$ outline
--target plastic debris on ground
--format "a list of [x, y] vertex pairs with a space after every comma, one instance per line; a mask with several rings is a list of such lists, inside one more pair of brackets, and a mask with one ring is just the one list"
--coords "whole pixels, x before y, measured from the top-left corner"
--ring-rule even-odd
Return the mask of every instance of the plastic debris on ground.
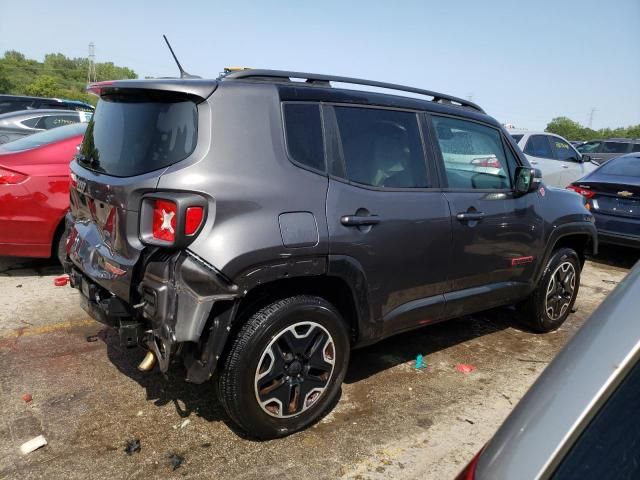
[[181, 429], [186, 427], [190, 422], [190, 419], [186, 419], [181, 423], [180, 427]]
[[469, 373], [475, 370], [477, 368], [476, 367], [470, 364], [459, 364], [455, 367], [457, 371], [465, 374]]
[[32, 395], [30, 393], [26, 393], [22, 395], [21, 399], [26, 403], [30, 403], [33, 399]]
[[185, 458], [177, 454], [173, 453], [173, 454], [169, 455], [168, 459], [171, 466], [174, 471], [179, 468], [185, 462]]
[[28, 454], [46, 445], [47, 445], [47, 441], [43, 435], [39, 435], [24, 443], [20, 446], [20, 450], [23, 455]]
[[69, 275], [63, 275], [54, 278], [54, 285], [57, 286], [66, 286], [69, 281]]
[[424, 358], [422, 354], [418, 354], [416, 357], [415, 364], [415, 368], [418, 369], [422, 369], [426, 367], [426, 363], [424, 362]]
[[125, 451], [127, 455], [133, 455], [133, 453], [139, 452], [141, 449], [141, 444], [139, 439], [130, 439], [132, 440], [127, 440], [126, 445], [124, 451]]

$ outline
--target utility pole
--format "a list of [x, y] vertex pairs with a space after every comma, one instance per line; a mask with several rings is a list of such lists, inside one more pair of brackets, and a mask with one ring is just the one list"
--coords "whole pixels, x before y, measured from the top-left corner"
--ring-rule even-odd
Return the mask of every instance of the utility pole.
[[597, 110], [595, 107], [591, 109], [589, 117], [588, 127], [591, 128], [592, 128], [594, 115]]
[[92, 41], [89, 45], [89, 53], [88, 58], [89, 62], [87, 78], [87, 84], [92, 83], [97, 81], [97, 78], [95, 66], [95, 46]]

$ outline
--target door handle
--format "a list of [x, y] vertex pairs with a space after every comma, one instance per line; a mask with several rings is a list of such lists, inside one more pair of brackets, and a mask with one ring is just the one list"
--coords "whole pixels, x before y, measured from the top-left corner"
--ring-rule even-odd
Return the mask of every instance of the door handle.
[[569, 167], [568, 165], [564, 165], [563, 163], [562, 167], [566, 169], [570, 168]]
[[475, 221], [480, 220], [484, 217], [484, 213], [482, 212], [466, 212], [462, 213], [458, 213], [455, 218], [460, 221]]
[[380, 222], [380, 218], [376, 215], [365, 216], [351, 215], [342, 216], [340, 220], [342, 225], [347, 226], [369, 226], [378, 224]]
[[531, 160], [530, 162], [531, 163], [529, 164], [536, 165], [539, 163], [536, 161]]

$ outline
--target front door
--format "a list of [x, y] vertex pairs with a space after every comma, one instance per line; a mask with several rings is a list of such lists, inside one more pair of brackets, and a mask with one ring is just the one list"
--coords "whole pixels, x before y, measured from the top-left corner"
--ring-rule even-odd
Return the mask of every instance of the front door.
[[[522, 294], [533, 275], [536, 260], [543, 250], [542, 237], [542, 221], [535, 212], [541, 194], [536, 192], [521, 196], [514, 195], [512, 187], [514, 170], [518, 163], [515, 155], [502, 137], [502, 132], [496, 127], [462, 119], [432, 115], [432, 120], [441, 158], [442, 181], [447, 187], [444, 191], [450, 206], [452, 221], [452, 255], [449, 270], [451, 281], [451, 291], [445, 295], [447, 305], [446, 316], [456, 316], [506, 303]], [[459, 153], [449, 139], [456, 137], [466, 137], [465, 149], [473, 164], [473, 158], [494, 158], [497, 165], [492, 170], [461, 168], [459, 164]]]
[[[451, 232], [449, 208], [443, 192], [431, 188], [433, 177], [426, 165], [419, 117], [417, 112], [337, 105], [327, 109], [329, 122], [336, 127], [337, 146], [329, 155], [339, 156], [340, 178], [330, 178], [327, 199], [327, 218], [329, 229], [331, 258], [347, 257], [357, 264], [364, 274], [371, 312], [368, 321], [377, 335], [388, 335], [439, 319], [444, 311], [443, 295], [448, 285], [447, 269], [451, 251]], [[330, 158], [330, 164], [337, 163]]]
[[565, 172], [565, 168], [554, 157], [548, 135], [537, 134], [529, 136], [523, 150], [531, 166], [540, 169], [542, 173], [544, 182], [549, 185], [561, 188], [567, 187], [564, 180]]

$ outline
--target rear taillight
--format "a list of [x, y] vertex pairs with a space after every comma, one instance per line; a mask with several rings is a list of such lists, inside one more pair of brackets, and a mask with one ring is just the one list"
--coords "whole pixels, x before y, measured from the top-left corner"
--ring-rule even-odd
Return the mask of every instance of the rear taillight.
[[184, 248], [192, 242], [204, 225], [207, 214], [207, 200], [198, 194], [182, 192], [163, 192], [145, 195], [142, 200], [140, 216], [140, 238], [145, 244], [177, 248]]
[[587, 199], [589, 199], [595, 196], [595, 192], [592, 191], [588, 189], [578, 186], [572, 185], [568, 185], [567, 189], [574, 191], [578, 193]]
[[75, 173], [71, 172], [70, 171], [69, 182], [70, 188], [75, 189], [77, 186], [77, 177]]
[[17, 184], [21, 183], [27, 180], [28, 176], [18, 172], [1, 167], [0, 168], [0, 185], [4, 185]]
[[186, 210], [185, 221], [185, 226], [184, 230], [186, 235], [190, 236], [195, 234], [198, 230], [201, 224], [204, 217], [204, 211], [203, 207], [197, 206], [192, 207], [188, 207]]
[[486, 157], [484, 158], [476, 158], [472, 160], [471, 164], [475, 166], [495, 168], [501, 169], [501, 165], [499, 161], [496, 157]]
[[167, 200], [156, 199], [154, 202], [153, 211], [152, 234], [155, 239], [173, 243], [176, 238], [177, 212], [177, 206], [175, 202]]

